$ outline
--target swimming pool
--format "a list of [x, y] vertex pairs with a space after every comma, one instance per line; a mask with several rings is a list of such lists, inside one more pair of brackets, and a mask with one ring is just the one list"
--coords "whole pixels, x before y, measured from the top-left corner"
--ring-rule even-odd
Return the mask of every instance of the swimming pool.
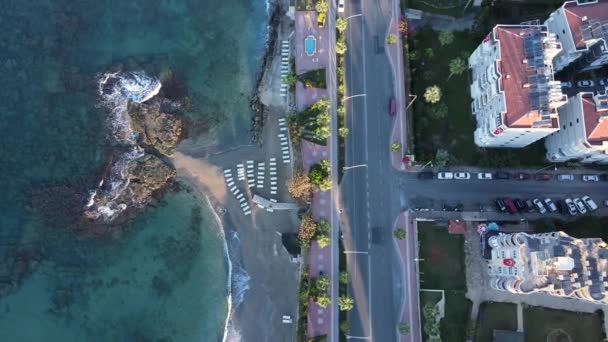
[[316, 51], [316, 40], [314, 36], [310, 35], [305, 38], [305, 51], [308, 56], [313, 56]]

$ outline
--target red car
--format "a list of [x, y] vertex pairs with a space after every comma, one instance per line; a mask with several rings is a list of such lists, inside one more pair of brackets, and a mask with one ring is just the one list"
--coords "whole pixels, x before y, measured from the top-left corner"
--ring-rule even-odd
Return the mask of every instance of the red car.
[[535, 180], [542, 181], [547, 181], [552, 179], [552, 178], [551, 174], [547, 173], [538, 173], [534, 175]]
[[514, 214], [518, 212], [518, 210], [513, 200], [513, 199], [506, 197], [508, 198], [503, 198], [507, 211], [508, 212], [511, 214]]
[[396, 101], [395, 97], [391, 97], [389, 100], [388, 109], [389, 114], [392, 116], [396, 114]]

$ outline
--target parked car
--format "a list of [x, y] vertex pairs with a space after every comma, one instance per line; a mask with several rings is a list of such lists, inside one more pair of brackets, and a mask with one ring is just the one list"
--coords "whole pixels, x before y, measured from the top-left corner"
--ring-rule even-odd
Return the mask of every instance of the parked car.
[[396, 113], [396, 100], [394, 96], [391, 96], [389, 99], [388, 107], [388, 111], [391, 116], [394, 116]]
[[538, 173], [534, 175], [535, 180], [542, 181], [547, 181], [551, 179], [551, 174], [547, 173]]
[[510, 174], [507, 172], [496, 172], [494, 175], [496, 179], [499, 179], [506, 180], [510, 179]]
[[589, 87], [593, 87], [594, 86], [594, 82], [591, 80], [582, 80], [577, 82], [577, 86], [583, 88]]
[[560, 174], [556, 177], [558, 181], [574, 181], [575, 177], [573, 174]]
[[525, 201], [528, 212], [533, 212], [537, 209], [536, 208], [532, 200], [529, 199]]
[[578, 198], [574, 198], [573, 201], [576, 207], [579, 212], [579, 213], [583, 214], [587, 213], [587, 210], [583, 202]]
[[513, 199], [506, 197], [507, 198], [503, 198], [503, 202], [505, 203], [506, 209], [510, 214], [514, 214], [518, 212], [517, 208], [513, 200]]
[[589, 210], [590, 211], [594, 211], [598, 209], [598, 207], [594, 201], [588, 196], [585, 196], [581, 198], [581, 199]]
[[577, 208], [572, 200], [573, 199], [567, 198], [564, 201], [565, 205], [566, 204], [568, 211], [570, 215], [575, 216], [579, 213], [578, 212]]
[[599, 175], [600, 182], [601, 181], [608, 181], [608, 174], [603, 174]]
[[437, 179], [446, 180], [455, 178], [452, 172], [441, 172], [437, 173]]
[[514, 179], [521, 180], [527, 180], [531, 178], [531, 175], [528, 173], [522, 172], [517, 173], [513, 174]]
[[587, 175], [582, 175], [582, 180], [585, 182], [598, 182], [600, 179], [601, 178], [597, 175], [593, 175], [585, 174]]
[[523, 200], [519, 199], [514, 199], [513, 201], [518, 210], [518, 211], [522, 212], [527, 209], [526, 204]]
[[477, 175], [478, 179], [481, 180], [490, 180], [494, 177], [492, 177], [492, 173], [488, 172], [479, 172]]
[[502, 212], [506, 212], [507, 208], [504, 201], [501, 199], [499, 198], [495, 200], [495, 203], [498, 210]]
[[566, 82], [561, 82], [561, 87], [564, 88], [571, 88], [573, 87], [572, 82], [568, 81], [564, 81]]
[[470, 179], [470, 173], [466, 172], [458, 172], [454, 173], [454, 178], [460, 180], [466, 180]]
[[425, 172], [419, 172], [418, 175], [418, 179], [424, 180], [433, 179], [434, 177], [434, 173], [429, 171]]
[[549, 210], [550, 212], [554, 213], [558, 211], [557, 207], [554, 203], [550, 198], [546, 198], [544, 201], [544, 203]]
[[607, 80], [605, 79], [600, 79], [598, 83], [602, 86], [606, 86], [604, 85], [608, 84]]
[[541, 214], [545, 214], [547, 211], [543, 204], [542, 203], [538, 198], [535, 198], [533, 201], [534, 206], [535, 206], [537, 211]]
[[345, 9], [345, 0], [338, 0], [338, 13], [343, 13]]

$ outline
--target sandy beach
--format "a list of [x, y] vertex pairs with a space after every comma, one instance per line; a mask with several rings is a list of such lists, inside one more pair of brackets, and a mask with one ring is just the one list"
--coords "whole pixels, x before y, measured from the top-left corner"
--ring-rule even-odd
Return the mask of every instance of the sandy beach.
[[[280, 145], [277, 136], [279, 131], [278, 118], [284, 116], [286, 111], [285, 100], [278, 95], [281, 81], [280, 70], [280, 58], [274, 58], [272, 63], [267, 65], [259, 92], [260, 100], [267, 106], [262, 133], [258, 145], [226, 147], [224, 151], [218, 151], [213, 154], [206, 152], [198, 152], [185, 144], [172, 158], [178, 177], [192, 184], [206, 196], [214, 210], [218, 214], [226, 236], [234, 236], [235, 231], [238, 235], [238, 245], [229, 245], [232, 262], [243, 268], [250, 278], [248, 284], [249, 288], [245, 294], [242, 302], [234, 306], [231, 320], [241, 336], [234, 340], [251, 341], [290, 341], [295, 339], [296, 329], [295, 324], [282, 324], [282, 315], [290, 315], [296, 322], [299, 273], [300, 264], [290, 262], [290, 256], [282, 245], [280, 233], [297, 233], [298, 221], [296, 211], [276, 211], [271, 213], [251, 205], [252, 191], [244, 191], [252, 208], [252, 215], [244, 216], [237, 200], [228, 190], [224, 181], [224, 169], [231, 168], [235, 172], [236, 164], [250, 160], [267, 162], [270, 157], [278, 158], [278, 194], [274, 197], [281, 202], [292, 202], [285, 185], [292, 172], [292, 164], [281, 163]], [[278, 30], [278, 40], [285, 39], [289, 34], [289, 23], [282, 23]]]

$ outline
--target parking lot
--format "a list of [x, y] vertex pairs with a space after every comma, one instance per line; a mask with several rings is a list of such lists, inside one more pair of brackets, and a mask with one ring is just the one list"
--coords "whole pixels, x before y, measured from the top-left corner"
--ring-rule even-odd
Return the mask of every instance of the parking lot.
[[604, 204], [608, 197], [605, 191], [608, 187], [608, 175], [601, 173], [587, 172], [583, 173], [555, 172], [512, 172], [500, 171], [494, 172], [481, 170], [476, 172], [464, 171], [423, 171], [403, 177], [401, 184], [407, 190], [402, 199], [403, 205], [415, 211], [455, 211], [498, 212], [509, 213], [519, 217], [543, 215], [549, 216], [578, 217], [585, 215], [599, 215], [608, 212], [608, 208]]

